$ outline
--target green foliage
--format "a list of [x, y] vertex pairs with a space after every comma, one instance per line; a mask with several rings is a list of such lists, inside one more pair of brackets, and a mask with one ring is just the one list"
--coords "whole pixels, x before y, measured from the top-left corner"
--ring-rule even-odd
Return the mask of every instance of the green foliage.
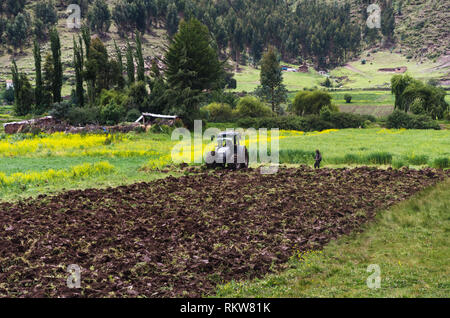
[[47, 28], [57, 23], [58, 19], [58, 16], [57, 11], [53, 3], [54, 2], [47, 0], [49, 1], [38, 1], [35, 6], [34, 8], [35, 18], [42, 22], [46, 29]]
[[228, 122], [232, 120], [233, 118], [233, 111], [230, 105], [222, 103], [212, 103], [208, 105], [203, 108], [208, 112], [208, 120], [215, 122]]
[[258, 117], [271, 116], [273, 111], [268, 107], [256, 97], [247, 96], [240, 99], [238, 103], [234, 112], [236, 116], [241, 118], [250, 117]]
[[408, 75], [394, 75], [391, 80], [392, 92], [395, 96], [395, 108], [408, 112], [410, 110], [416, 113], [424, 113], [429, 114], [432, 118], [443, 119], [445, 112], [449, 110], [449, 105], [445, 100], [446, 92], [442, 88], [427, 84], [414, 79]]
[[347, 103], [351, 103], [352, 97], [350, 94], [346, 94], [345, 93], [344, 98], [346, 102]]
[[441, 158], [437, 158], [433, 161], [432, 165], [434, 168], [445, 169], [450, 168], [450, 159], [447, 157], [439, 157]]
[[9, 104], [13, 103], [14, 101], [14, 88], [12, 87], [8, 87], [3, 93], [2, 98]]
[[61, 46], [59, 34], [56, 28], [52, 28], [50, 32], [50, 37], [53, 66], [53, 77], [51, 86], [53, 98], [53, 102], [61, 102], [61, 93], [63, 82], [63, 68], [61, 58]]
[[59, 120], [65, 120], [68, 116], [68, 114], [73, 105], [68, 101], [63, 101], [59, 103], [54, 103], [51, 110], [50, 111], [50, 115], [55, 118]]
[[128, 98], [127, 105], [127, 109], [132, 109], [134, 108], [144, 112], [145, 111], [149, 111], [149, 96], [147, 90], [146, 84], [143, 82], [137, 82], [133, 84], [132, 84], [128, 90], [127, 91]]
[[432, 120], [428, 115], [411, 115], [401, 111], [395, 110], [392, 114], [388, 116], [386, 124], [387, 128], [394, 128], [399, 129], [397, 128], [416, 129], [431, 129], [440, 130], [440, 126], [437, 122]]
[[6, 35], [8, 44], [12, 45], [15, 49], [20, 48], [21, 51], [27, 40], [31, 30], [31, 21], [30, 16], [26, 13], [18, 13], [13, 20], [6, 24]]
[[165, 73], [168, 88], [165, 93], [168, 103], [171, 107], [167, 112], [174, 113], [183, 118], [188, 127], [192, 126], [195, 119], [199, 112], [199, 104], [203, 97], [203, 90], [219, 89], [224, 74], [223, 65], [219, 61], [216, 51], [212, 48], [210, 35], [207, 27], [194, 18], [190, 20], [181, 22], [179, 30], [175, 35], [164, 59], [167, 69]]
[[277, 57], [275, 49], [271, 47], [266, 54], [264, 54], [261, 64], [260, 80], [261, 86], [258, 87], [255, 92], [257, 96], [272, 105], [272, 111], [275, 112], [279, 108], [280, 104], [286, 102], [287, 98], [287, 90], [283, 83], [282, 70]]
[[70, 124], [77, 126], [83, 126], [94, 123], [98, 122], [100, 117], [100, 107], [84, 106], [86, 107], [74, 107], [70, 108], [67, 115], [67, 119]]
[[108, 32], [111, 24], [111, 14], [107, 4], [104, 0], [95, 0], [88, 13], [88, 19], [91, 29], [96, 32], [103, 33]]
[[320, 114], [321, 107], [327, 106], [334, 111], [338, 110], [332, 106], [331, 101], [332, 98], [330, 94], [324, 91], [316, 90], [314, 91], [300, 91], [295, 97], [292, 106], [293, 110], [296, 114], [301, 116], [311, 114]]
[[13, 64], [11, 68], [14, 88], [14, 110], [16, 115], [22, 116], [26, 115], [31, 112], [31, 107], [34, 101], [33, 100], [34, 93], [30, 83], [28, 79], [25, 74], [19, 72], [15, 60], [13, 60]]
[[34, 57], [35, 67], [35, 81], [36, 85], [35, 90], [35, 108], [34, 112], [37, 114], [41, 114], [44, 112], [47, 105], [44, 105], [43, 96], [44, 95], [43, 88], [42, 76], [41, 61], [41, 50], [38, 41], [34, 41], [33, 53]]
[[132, 109], [128, 111], [126, 115], [126, 121], [129, 122], [134, 122], [141, 116], [141, 112], [137, 109]]
[[123, 106], [112, 101], [113, 102], [111, 102], [105, 106], [101, 107], [100, 112], [100, 119], [102, 124], [111, 125], [117, 124], [118, 123], [124, 118], [125, 114], [125, 109]]

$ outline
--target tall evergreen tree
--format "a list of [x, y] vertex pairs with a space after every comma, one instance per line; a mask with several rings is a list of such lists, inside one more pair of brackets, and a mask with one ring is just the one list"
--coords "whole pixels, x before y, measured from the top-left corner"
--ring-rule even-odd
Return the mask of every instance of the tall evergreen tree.
[[137, 80], [140, 81], [144, 82], [146, 81], [145, 76], [145, 66], [142, 49], [141, 36], [139, 32], [137, 30], [136, 35], [136, 52], [137, 72]]
[[121, 89], [124, 87], [125, 83], [123, 75], [124, 73], [123, 58], [121, 50], [118, 46], [115, 40], [114, 41], [114, 46], [116, 54], [116, 57], [118, 65], [120, 77], [118, 79], [118, 85]]
[[14, 89], [14, 95], [15, 99], [14, 104], [14, 110], [17, 115], [21, 116], [25, 116], [31, 112], [31, 107], [34, 101], [33, 100], [34, 93], [30, 83], [25, 74], [19, 73], [15, 59], [13, 61], [11, 69], [13, 81]]
[[272, 105], [272, 111], [276, 111], [280, 104], [287, 100], [287, 91], [285, 86], [283, 83], [282, 70], [277, 57], [275, 50], [271, 47], [268, 51], [263, 57], [261, 61], [261, 67], [260, 78], [261, 86], [257, 90], [259, 95]]
[[128, 86], [130, 86], [135, 82], [135, 68], [133, 54], [132, 49], [128, 41], [127, 42], [127, 51], [126, 55], [127, 65], [127, 76], [128, 82], [127, 80]]
[[82, 40], [80, 37], [78, 44], [74, 36], [73, 41], [74, 58], [74, 62], [76, 86], [76, 87], [75, 91], [77, 104], [82, 107], [84, 106], [84, 99], [83, 76], [83, 53]]
[[60, 38], [57, 29], [53, 28], [50, 33], [51, 49], [52, 53], [52, 57], [54, 65], [54, 75], [52, 91], [53, 93], [53, 102], [56, 103], [61, 102], [61, 93], [63, 82], [63, 70], [61, 58], [61, 49]]
[[35, 112], [38, 114], [42, 114], [46, 105], [43, 105], [43, 85], [42, 81], [41, 58], [41, 51], [39, 43], [37, 40], [35, 40], [33, 50], [35, 66]]
[[195, 19], [181, 22], [179, 30], [175, 35], [173, 40], [165, 56], [165, 64], [167, 65], [166, 76], [171, 102], [177, 108], [170, 111], [175, 112], [184, 117], [187, 125], [192, 126], [194, 118], [198, 115], [199, 105], [203, 90], [211, 90], [219, 88], [224, 75], [223, 64], [219, 62], [217, 53], [211, 46], [211, 40], [208, 28]]

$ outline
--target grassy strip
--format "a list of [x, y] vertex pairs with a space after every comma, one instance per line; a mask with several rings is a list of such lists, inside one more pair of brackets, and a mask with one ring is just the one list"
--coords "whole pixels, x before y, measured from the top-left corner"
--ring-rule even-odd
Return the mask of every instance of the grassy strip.
[[[249, 282], [231, 282], [218, 287], [216, 297], [447, 297], [450, 290], [450, 247], [448, 234], [450, 230], [450, 180], [448, 179], [436, 187], [426, 190], [389, 210], [378, 214], [376, 221], [366, 225], [363, 233], [350, 235], [330, 243], [323, 250], [294, 256], [289, 263], [289, 268], [283, 272]], [[375, 273], [366, 271], [371, 264], [379, 264], [381, 283], [379, 289], [370, 289], [367, 285], [368, 278]]]

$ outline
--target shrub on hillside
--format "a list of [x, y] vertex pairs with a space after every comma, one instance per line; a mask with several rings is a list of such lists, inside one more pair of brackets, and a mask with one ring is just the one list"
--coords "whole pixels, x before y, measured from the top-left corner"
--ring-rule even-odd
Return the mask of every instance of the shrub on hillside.
[[388, 116], [386, 124], [387, 128], [391, 129], [393, 128], [397, 129], [401, 128], [412, 129], [431, 129], [440, 130], [440, 126], [436, 121], [432, 120], [430, 116], [426, 115], [411, 115], [399, 110], [395, 110], [392, 114]]
[[347, 103], [351, 103], [352, 97], [350, 94], [346, 94], [345, 93], [344, 98], [346, 102]]
[[223, 103], [212, 103], [204, 107], [204, 110], [206, 110], [208, 114], [208, 120], [215, 122], [226, 122], [231, 121], [233, 116], [233, 112], [231, 106], [227, 104]]
[[85, 125], [94, 123], [98, 121], [100, 117], [100, 108], [98, 107], [71, 107], [67, 114], [67, 119], [70, 124], [77, 126], [85, 126]]
[[257, 117], [272, 116], [272, 110], [262, 102], [258, 98], [249, 96], [246, 96], [240, 99], [234, 112], [236, 116], [241, 118], [248, 117]]
[[101, 107], [100, 114], [101, 123], [103, 124], [110, 125], [114, 125], [118, 123], [124, 119], [125, 113], [125, 109], [124, 107], [113, 102], [112, 102], [107, 105]]
[[126, 115], [126, 121], [129, 122], [134, 122], [141, 116], [141, 112], [137, 109], [132, 109], [128, 111]]
[[318, 115], [323, 107], [328, 106], [331, 111], [338, 111], [337, 107], [331, 104], [331, 96], [328, 92], [317, 90], [312, 91], [300, 91], [295, 97], [292, 105], [292, 109], [297, 115], [302, 116], [312, 114]]

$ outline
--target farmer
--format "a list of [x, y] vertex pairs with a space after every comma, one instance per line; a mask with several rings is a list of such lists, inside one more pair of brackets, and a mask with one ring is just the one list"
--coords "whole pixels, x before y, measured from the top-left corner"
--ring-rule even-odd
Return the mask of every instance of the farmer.
[[316, 150], [315, 158], [315, 162], [314, 166], [315, 170], [316, 168], [320, 168], [320, 163], [322, 160], [322, 156], [319, 150]]

